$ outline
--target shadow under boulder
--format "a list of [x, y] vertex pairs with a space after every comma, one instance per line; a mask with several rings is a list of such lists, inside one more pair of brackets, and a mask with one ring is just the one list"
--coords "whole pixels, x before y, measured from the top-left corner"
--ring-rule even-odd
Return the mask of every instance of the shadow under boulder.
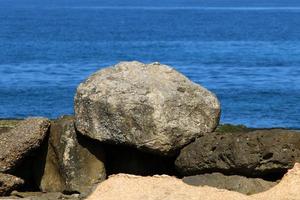
[[107, 174], [109, 175], [121, 173], [131, 174], [138, 175], [146, 176], [150, 175], [163, 174], [174, 175], [176, 174], [174, 166], [175, 157], [166, 157], [140, 151], [133, 147], [115, 145], [105, 144], [104, 148], [106, 153], [106, 166]]

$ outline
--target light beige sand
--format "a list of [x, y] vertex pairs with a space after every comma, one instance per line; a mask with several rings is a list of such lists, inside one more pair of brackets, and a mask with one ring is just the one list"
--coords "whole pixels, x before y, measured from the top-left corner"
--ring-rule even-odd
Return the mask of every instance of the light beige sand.
[[92, 194], [86, 200], [159, 200], [163, 199], [170, 200], [300, 200], [300, 164], [296, 164], [294, 168], [287, 173], [279, 184], [267, 191], [257, 194], [251, 196], [247, 196], [239, 193], [205, 186], [204, 187], [198, 186], [191, 186], [174, 177], [166, 176], [161, 176], [145, 177], [122, 174], [112, 176], [107, 180], [100, 184]]
[[269, 190], [266, 191], [252, 196], [255, 200], [300, 200], [300, 164], [298, 163], [296, 164], [295, 164], [294, 168], [288, 171], [288, 172], [283, 178], [280, 183]]

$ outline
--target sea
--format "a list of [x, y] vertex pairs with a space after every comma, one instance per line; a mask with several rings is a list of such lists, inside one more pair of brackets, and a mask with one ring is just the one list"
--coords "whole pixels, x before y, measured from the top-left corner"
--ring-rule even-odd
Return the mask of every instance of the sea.
[[66, 114], [73, 114], [73, 100], [77, 85], [95, 71], [122, 61], [130, 61], [135, 60], [147, 63], [158, 62], [172, 66], [192, 80], [214, 92], [220, 100], [222, 107], [221, 123], [242, 124], [250, 127], [261, 128], [278, 127], [300, 129], [300, 0], [150, 0], [13, 0], [0, 0], [0, 118], [22, 118], [30, 116], [42, 116], [53, 118]]

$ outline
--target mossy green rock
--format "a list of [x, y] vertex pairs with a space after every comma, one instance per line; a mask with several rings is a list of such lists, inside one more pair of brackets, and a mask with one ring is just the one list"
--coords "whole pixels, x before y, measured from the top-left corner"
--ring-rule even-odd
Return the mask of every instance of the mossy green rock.
[[15, 127], [21, 120], [5, 119], [0, 119], [0, 136], [3, 133], [8, 131]]
[[238, 125], [226, 124], [223, 124], [219, 125], [215, 131], [215, 132], [220, 133], [225, 133], [242, 132], [248, 132], [252, 130], [252, 129], [247, 127], [243, 125]]

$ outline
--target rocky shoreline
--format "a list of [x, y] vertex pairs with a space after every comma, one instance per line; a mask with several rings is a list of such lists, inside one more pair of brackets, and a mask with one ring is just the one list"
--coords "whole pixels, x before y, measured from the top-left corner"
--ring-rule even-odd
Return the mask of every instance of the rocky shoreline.
[[[0, 119], [0, 197], [8, 199], [92, 199], [120, 199], [121, 192], [129, 189], [127, 199], [139, 199], [147, 187], [138, 189], [142, 194], [130, 196], [130, 188], [125, 188], [126, 184], [138, 187], [139, 180], [142, 185], [146, 183], [162, 185], [163, 191], [157, 188], [157, 192], [163, 192], [165, 196], [160, 199], [173, 199], [171, 192], [177, 187], [183, 191], [194, 191], [195, 195], [207, 186], [215, 188], [210, 191], [225, 190], [233, 191], [242, 199], [247, 199], [247, 195], [262, 194], [277, 186], [283, 177], [300, 159], [300, 135], [298, 131], [277, 128], [271, 129], [254, 129], [243, 126], [223, 125], [219, 124], [221, 110], [219, 101], [213, 93], [194, 83], [168, 66], [157, 63], [147, 64], [136, 62], [123, 62], [96, 72], [78, 87], [75, 97], [75, 116], [63, 116], [57, 119], [29, 118], [23, 120], [9, 119]], [[183, 194], [182, 199], [194, 199], [193, 194]], [[144, 192], [145, 198], [158, 199]], [[116, 184], [110, 191], [105, 185]], [[156, 192], [154, 185], [149, 191]]]

